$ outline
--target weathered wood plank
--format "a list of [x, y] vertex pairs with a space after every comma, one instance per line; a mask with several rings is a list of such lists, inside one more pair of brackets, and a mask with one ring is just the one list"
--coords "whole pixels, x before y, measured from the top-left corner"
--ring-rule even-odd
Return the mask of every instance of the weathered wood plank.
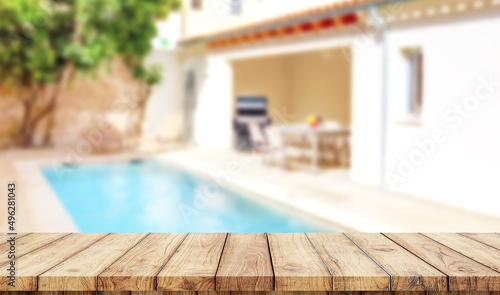
[[173, 233], [152, 233], [142, 240], [139, 246], [135, 247], [122, 257], [106, 270], [98, 276], [98, 290], [113, 291], [123, 290], [142, 291], [154, 291], [156, 288], [156, 276], [180, 244], [187, 234]]
[[444, 273], [449, 277], [449, 291], [483, 291], [496, 290], [500, 288], [500, 273], [494, 271], [443, 245], [438, 243], [431, 239], [420, 234], [411, 233], [405, 234], [384, 234], [389, 238]]
[[400, 246], [390, 240], [381, 234], [375, 234], [359, 233], [355, 234], [349, 233], [347, 236], [391, 275], [391, 287], [392, 291], [447, 291], [447, 279], [445, 275], [433, 267], [418, 258]]
[[[444, 295], [447, 293], [451, 293], [452, 292], [445, 291], [397, 291], [395, 292], [383, 292], [385, 293], [389, 293], [386, 295], [396, 295], [394, 294], [401, 295], [426, 295], [434, 293]], [[380, 292], [369, 292], [369, 293], [373, 294], [377, 294]], [[452, 295], [458, 295], [457, 292], [453, 292], [454, 293], [456, 293]], [[368, 293], [366, 292], [361, 292], [364, 293]]]
[[[427, 292], [427, 295], [492, 295], [491, 292], [485, 291], [466, 291], [462, 292], [454, 291], [433, 291], [431, 292]], [[402, 293], [400, 292], [395, 292], [395, 295], [404, 295], [399, 293]], [[404, 294], [407, 295], [414, 295], [410, 293], [411, 294]]]
[[37, 250], [29, 253], [15, 260], [16, 270], [16, 287], [8, 286], [9, 278], [4, 275], [0, 276], [0, 290], [37, 291], [37, 277], [44, 272], [84, 249], [89, 245], [104, 237], [107, 234], [71, 234], [60, 239], [52, 243], [48, 244]]
[[[164, 295], [164, 292], [162, 291], [132, 291], [131, 290], [130, 295]], [[185, 295], [183, 294], [178, 294], [181, 295]], [[110, 292], [113, 293], [115, 292]], [[195, 295], [194, 293], [193, 295]]]
[[178, 295], [427, 295], [500, 295], [500, 292], [476, 291], [456, 292], [458, 291], [430, 291], [426, 292], [422, 291], [399, 291], [395, 292], [381, 291], [348, 291], [344, 292], [338, 291], [295, 291], [238, 291], [234, 292], [226, 291], [154, 291], [102, 291], [97, 293], [92, 291], [67, 291], [69, 292], [58, 291], [1, 291], [0, 295], [97, 295]]
[[[131, 295], [131, 291], [102, 291], [98, 292], [93, 292], [93, 294], [91, 295]], [[161, 294], [156, 294], [159, 295], [163, 295]], [[77, 292], [76, 290], [75, 292]]]
[[425, 233], [424, 235], [429, 237], [434, 240], [462, 254], [487, 266], [495, 270], [500, 271], [500, 250], [494, 248], [477, 241], [461, 235], [457, 233]]
[[[347, 292], [351, 294], [344, 294], [347, 295], [393, 295], [397, 294], [402, 293], [401, 295], [425, 295], [426, 292], [418, 291], [407, 292], [405, 291], [400, 292], [380, 291], [363, 291], [359, 292]], [[343, 295], [341, 294], [334, 294], [337, 295]]]
[[[229, 291], [197, 291], [199, 292], [194, 292], [198, 295], [229, 295], [232, 293]], [[168, 294], [171, 295], [184, 295], [184, 293], [188, 293], [193, 291], [182, 291], [181, 294]], [[166, 293], [173, 293], [168, 291], [167, 291]], [[196, 295], [194, 294], [193, 294], [191, 295]]]
[[[429, 291], [425, 293], [428, 295], [460, 295], [460, 293], [456, 291]], [[394, 292], [395, 295], [400, 295], [398, 294], [402, 292]], [[406, 295], [412, 295], [411, 293], [407, 292], [408, 293], [410, 293]]]
[[[16, 258], [19, 258], [48, 244], [64, 237], [71, 234], [67, 233], [34, 233], [23, 238], [18, 241], [16, 239], [15, 252]], [[0, 253], [8, 253], [11, 246], [10, 244], [5, 244], [0, 247]], [[9, 262], [10, 260], [7, 255], [0, 255], [0, 265], [3, 265]]]
[[19, 233], [15, 235], [10, 234], [6, 233], [0, 233], [0, 246], [4, 245], [5, 244], [9, 243], [9, 239], [14, 236], [16, 241], [31, 234], [32, 233]]
[[[208, 291], [203, 291], [199, 292], [193, 291], [155, 291], [161, 294], [158, 295], [161, 295], [197, 295], [201, 295], [202, 292], [210, 292]], [[217, 292], [213, 291], [214, 295], [216, 293], [225, 293], [223, 292]], [[227, 293], [229, 294], [219, 294], [222, 295], [230, 295], [228, 291]]]
[[[130, 292], [126, 291], [110, 292], [99, 292], [99, 294], [96, 294], [96, 292], [90, 291], [66, 291], [68, 292], [60, 291], [32, 291], [30, 292], [0, 292], [0, 295], [22, 295], [22, 293], [26, 293], [26, 295], [130, 295]], [[159, 293], [161, 294], [151, 294], [154, 295], [162, 295], [160, 291]], [[6, 294], [6, 293], [10, 293], [11, 294]]]
[[193, 234], [189, 234], [182, 244], [160, 272], [157, 277], [157, 289], [171, 291], [211, 291], [215, 290], [215, 276], [227, 234], [223, 233], [197, 233]]
[[458, 295], [490, 295], [491, 293], [492, 292], [484, 291], [465, 291], [463, 292], [458, 292]]
[[[44, 291], [46, 292], [38, 291], [33, 291], [29, 292], [26, 293], [29, 293], [31, 295], [64, 295], [64, 292], [62, 291]], [[20, 295], [22, 294], [17, 294], [21, 292], [15, 292], [17, 293], [12, 292], [9, 293], [13, 293], [16, 295]], [[1, 294], [4, 295], [6, 294]]]
[[[290, 291], [269, 291], [264, 293], [266, 293], [266, 295], [360, 295], [358, 291], [357, 294], [346, 294], [349, 292], [341, 292], [321, 291], [294, 291], [296, 292]], [[231, 295], [233, 295], [233, 292], [231, 292]]]
[[[273, 291], [267, 291], [267, 292], [261, 291], [232, 291], [231, 290], [230, 295], [263, 295], [268, 292], [271, 292]], [[218, 290], [217, 295], [221, 295], [223, 294], [218, 294], [222, 292], [223, 291], [219, 291]], [[329, 295], [327, 294], [316, 294], [319, 295]], [[297, 294], [292, 294], [295, 295], [299, 295]], [[297, 291], [296, 293], [298, 293]], [[327, 293], [326, 291], [325, 293]], [[268, 293], [270, 294], [272, 293]]]
[[110, 265], [138, 243], [147, 234], [129, 233], [113, 233], [107, 235], [97, 242], [53, 268], [39, 276], [38, 290], [43, 291], [96, 291], [96, 277]]
[[29, 295], [33, 292], [25, 291], [0, 291], [0, 295]]
[[[342, 292], [316, 291], [298, 291], [294, 292], [290, 291], [268, 291], [264, 292], [254, 291], [239, 291], [235, 292], [223, 291], [202, 291], [198, 292], [194, 291], [133, 291], [129, 292], [125, 291], [105, 291], [96, 293], [91, 291], [70, 291], [66, 292], [60, 291], [37, 291], [39, 292], [21, 291], [17, 292], [13, 291], [2, 291], [0, 295], [97, 295], [176, 295], [424, 295], [427, 293], [418, 291], [417, 292], [409, 291], [411, 292], [402, 291], [398, 292], [376, 291], [365, 291], [361, 292], [357, 291]], [[434, 292], [428, 292], [428, 295], [490, 295], [490, 292], [453, 292], [438, 291]], [[498, 292], [492, 292], [492, 295], [499, 295]]]
[[216, 276], [216, 287], [217, 291], [262, 291], [273, 290], [273, 273], [268, 244], [266, 235], [262, 233], [235, 233], [230, 235], [229, 233]]
[[[62, 293], [65, 295], [96, 295], [96, 294], [95, 290], [94, 292], [90, 291], [66, 291]], [[45, 293], [44, 291], [43, 293]]]
[[340, 233], [313, 233], [307, 235], [322, 259], [326, 264], [333, 276], [333, 291], [372, 291], [377, 290], [381, 291], [390, 289], [390, 276], [379, 266], [344, 235]]
[[282, 233], [269, 233], [268, 237], [275, 277], [275, 291], [328, 291], [332, 290], [332, 277], [329, 271], [309, 241], [305, 234], [293, 233], [288, 234]]
[[500, 250], [500, 235], [495, 233], [464, 233], [461, 235], [464, 235], [475, 240], [483, 243]]

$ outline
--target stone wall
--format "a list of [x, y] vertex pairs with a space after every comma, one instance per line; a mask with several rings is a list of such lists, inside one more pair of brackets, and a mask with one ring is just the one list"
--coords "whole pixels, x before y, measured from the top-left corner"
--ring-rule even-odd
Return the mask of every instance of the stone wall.
[[[60, 146], [75, 144], [84, 137], [85, 133], [96, 128], [107, 122], [112, 125], [116, 136], [126, 136], [130, 129], [130, 123], [135, 115], [134, 101], [137, 97], [137, 92], [141, 90], [140, 83], [132, 78], [127, 68], [120, 61], [116, 60], [111, 63], [109, 68], [101, 71], [94, 77], [76, 76], [60, 97], [57, 108], [54, 114], [53, 139], [53, 145]], [[23, 113], [22, 103], [15, 97], [15, 93], [12, 89], [2, 88], [0, 92], [0, 148], [6, 148], [12, 145], [13, 139], [18, 129]], [[42, 143], [43, 133], [48, 120], [44, 119], [38, 126], [35, 139], [35, 145]]]

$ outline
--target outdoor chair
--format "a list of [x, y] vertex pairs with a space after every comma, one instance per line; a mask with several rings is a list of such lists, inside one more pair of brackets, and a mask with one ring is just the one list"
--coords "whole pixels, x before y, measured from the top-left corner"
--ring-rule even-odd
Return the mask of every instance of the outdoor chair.
[[250, 137], [252, 142], [253, 149], [258, 152], [262, 152], [265, 147], [267, 143], [261, 128], [258, 124], [254, 123], [250, 123], [249, 125], [248, 123], [250, 133]]
[[280, 132], [279, 128], [268, 127], [264, 129], [266, 140], [266, 144], [264, 150], [264, 163], [272, 165], [276, 165], [285, 169], [292, 169], [292, 164], [299, 162], [302, 164], [304, 157], [304, 152], [303, 148], [297, 146], [297, 137], [286, 135]]

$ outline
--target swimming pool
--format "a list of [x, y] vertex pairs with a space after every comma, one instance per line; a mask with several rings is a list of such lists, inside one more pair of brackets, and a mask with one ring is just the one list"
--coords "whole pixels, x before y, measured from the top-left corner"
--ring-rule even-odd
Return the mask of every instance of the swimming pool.
[[69, 172], [61, 174], [52, 168], [42, 168], [43, 174], [81, 232], [332, 232], [331, 228], [319, 222], [272, 204], [267, 204], [223, 188], [214, 181], [200, 178], [186, 172], [155, 161], [146, 161], [100, 165], [84, 165], [71, 168]]

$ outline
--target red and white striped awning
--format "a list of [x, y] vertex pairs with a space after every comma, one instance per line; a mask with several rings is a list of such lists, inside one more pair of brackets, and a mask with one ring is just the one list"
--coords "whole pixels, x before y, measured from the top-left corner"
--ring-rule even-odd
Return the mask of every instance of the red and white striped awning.
[[218, 49], [241, 44], [257, 42], [273, 38], [279, 38], [293, 35], [310, 33], [328, 29], [356, 24], [359, 20], [358, 11], [368, 5], [389, 2], [382, 0], [349, 0], [347, 1], [335, 2], [330, 5], [310, 9], [247, 25], [223, 31], [216, 32], [211, 34], [193, 37], [181, 40], [179, 45], [183, 46], [195, 43], [202, 42], [206, 44], [208, 49]]

